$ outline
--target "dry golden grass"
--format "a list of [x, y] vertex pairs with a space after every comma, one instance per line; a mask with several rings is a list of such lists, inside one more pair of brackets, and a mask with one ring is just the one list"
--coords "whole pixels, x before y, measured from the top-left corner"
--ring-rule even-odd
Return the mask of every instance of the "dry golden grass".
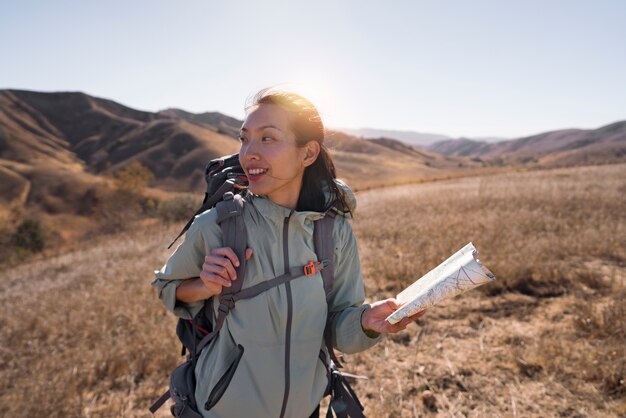
[[173, 229], [154, 228], [137, 233], [106, 238], [87, 249], [31, 263], [4, 273], [0, 288], [2, 311], [2, 349], [1, 354], [3, 388], [0, 394], [0, 407], [8, 416], [49, 417], [65, 417], [146, 416], [145, 408], [165, 382], [166, 369], [176, 366], [178, 347], [170, 334], [174, 323], [156, 302], [149, 286], [150, 269], [159, 266], [167, 252], [163, 242], [173, 234]]
[[[625, 300], [626, 221], [626, 164], [458, 179], [371, 191], [361, 194], [354, 226], [359, 241], [368, 297], [373, 299], [391, 296], [471, 240], [481, 251], [483, 261], [498, 277], [498, 282], [431, 309], [415, 328], [386, 339], [369, 351], [346, 357], [346, 369], [371, 378], [355, 385], [370, 417], [456, 416], [618, 416], [626, 414], [624, 386]], [[168, 255], [167, 245], [179, 226], [147, 225], [136, 232], [94, 239], [81, 250], [42, 259], [2, 272], [0, 283], [0, 408], [5, 416], [52, 417], [148, 417], [147, 406], [167, 385], [167, 375], [180, 360], [174, 329], [175, 319], [165, 312], [150, 288], [151, 271], [161, 265]]]
[[371, 350], [351, 357], [350, 369], [373, 378], [357, 385], [371, 415], [389, 417], [434, 415], [447, 416], [617, 416], [626, 413], [626, 328], [626, 267], [626, 165], [505, 174], [395, 188], [381, 194], [374, 190], [360, 196], [355, 229], [359, 239], [368, 295], [373, 299], [391, 296], [471, 240], [479, 248], [484, 262], [499, 277], [497, 282], [431, 309], [416, 328], [386, 340]]

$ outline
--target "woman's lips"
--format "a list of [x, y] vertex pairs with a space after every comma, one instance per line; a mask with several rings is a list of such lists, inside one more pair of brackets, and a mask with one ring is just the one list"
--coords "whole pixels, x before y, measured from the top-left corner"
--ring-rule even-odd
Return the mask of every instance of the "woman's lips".
[[248, 174], [248, 178], [249, 182], [255, 182], [259, 181], [264, 174]]

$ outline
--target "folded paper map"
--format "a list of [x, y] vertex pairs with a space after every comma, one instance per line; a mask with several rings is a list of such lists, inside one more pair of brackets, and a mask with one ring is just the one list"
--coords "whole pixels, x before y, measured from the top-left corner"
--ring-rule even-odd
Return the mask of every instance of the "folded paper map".
[[495, 276], [475, 258], [478, 251], [471, 242], [397, 295], [396, 299], [404, 305], [387, 317], [387, 321], [393, 324], [422, 310], [435, 305], [442, 300], [452, 297], [491, 281], [495, 280]]

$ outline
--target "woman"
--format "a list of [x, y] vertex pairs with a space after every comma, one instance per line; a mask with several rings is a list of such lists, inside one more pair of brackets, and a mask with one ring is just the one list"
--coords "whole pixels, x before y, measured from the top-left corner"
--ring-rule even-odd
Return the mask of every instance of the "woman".
[[[252, 299], [240, 300], [228, 316], [217, 338], [201, 352], [195, 371], [197, 403], [202, 406], [212, 390], [234, 363], [236, 368], [226, 389], [208, 410], [200, 408], [203, 417], [305, 417], [316, 414], [328, 382], [327, 370], [319, 355], [320, 349], [328, 356], [322, 340], [329, 306], [330, 310], [332, 340], [334, 347], [345, 353], [362, 351], [374, 345], [383, 333], [396, 333], [421, 314], [392, 325], [384, 319], [399, 306], [393, 298], [364, 306], [364, 293], [356, 242], [349, 219], [355, 198], [345, 184], [335, 179], [333, 162], [324, 144], [324, 127], [316, 109], [309, 101], [297, 94], [263, 89], [246, 108], [247, 115], [241, 129], [239, 159], [249, 181], [243, 213], [248, 239], [244, 288], [254, 285], [282, 274], [290, 266], [301, 266], [316, 258], [313, 241], [313, 222], [332, 210], [343, 216], [336, 216], [333, 232], [335, 281], [327, 302], [320, 273], [296, 280], [270, 289]], [[240, 263], [232, 249], [223, 247], [220, 227], [216, 223], [216, 210], [208, 210], [195, 218], [182, 243], [170, 257], [153, 284], [159, 289], [159, 296], [166, 307], [180, 317], [190, 318], [202, 307], [203, 301], [219, 294], [235, 280], [241, 280], [234, 270]], [[288, 247], [288, 260], [284, 260], [283, 244]]]

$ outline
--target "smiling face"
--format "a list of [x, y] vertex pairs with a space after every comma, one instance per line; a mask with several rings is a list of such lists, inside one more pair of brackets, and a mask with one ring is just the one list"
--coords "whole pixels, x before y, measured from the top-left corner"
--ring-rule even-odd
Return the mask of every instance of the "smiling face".
[[311, 164], [317, 156], [316, 152], [314, 157], [310, 151], [314, 144], [308, 144], [303, 147], [298, 146], [295, 136], [290, 127], [290, 115], [288, 111], [275, 104], [262, 104], [255, 107], [247, 116], [242, 126], [240, 134], [241, 147], [239, 154], [240, 161], [249, 181], [249, 190], [253, 193], [260, 195], [266, 195], [271, 201], [284, 207], [295, 208], [299, 197], [305, 167]]

